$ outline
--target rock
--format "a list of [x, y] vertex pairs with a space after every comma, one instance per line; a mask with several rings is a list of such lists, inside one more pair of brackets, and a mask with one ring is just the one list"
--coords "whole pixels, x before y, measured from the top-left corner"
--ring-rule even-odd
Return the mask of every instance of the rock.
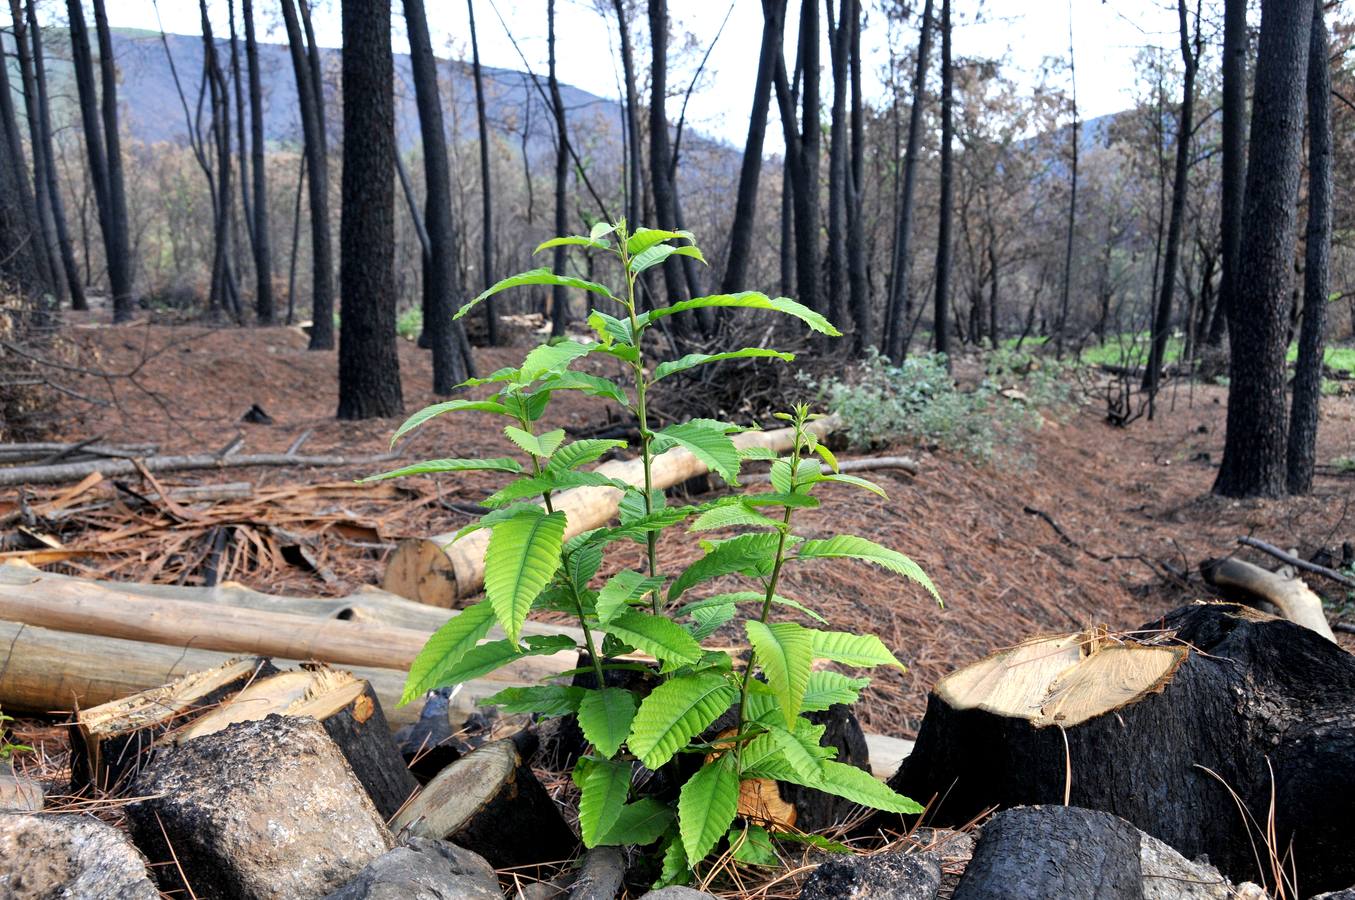
[[615, 900], [622, 890], [625, 872], [625, 855], [618, 846], [595, 847], [586, 853], [570, 894], [570, 900]]
[[648, 892], [641, 896], [638, 900], [719, 900], [714, 895], [687, 887], [681, 886], [671, 886], [658, 890]]
[[41, 785], [32, 779], [14, 773], [12, 767], [6, 763], [0, 763], [0, 812], [30, 813], [40, 811], [44, 805], [45, 792]]
[[493, 870], [482, 857], [448, 842], [412, 837], [367, 865], [355, 878], [327, 896], [326, 900], [502, 900], [503, 895]]
[[129, 805], [128, 814], [134, 836], [153, 861], [167, 863], [157, 869], [165, 887], [182, 888], [186, 878], [198, 898], [257, 898], [309, 900], [338, 889], [394, 844], [378, 812], [335, 743], [314, 718], [271, 715], [263, 719], [243, 722], [186, 742], [155, 760], [134, 782], [133, 795], [146, 798]]
[[1146, 834], [1140, 834], [1140, 861], [1144, 900], [1228, 900], [1236, 895], [1232, 885], [1212, 866], [1203, 862], [1192, 862], [1161, 841]]
[[145, 859], [124, 833], [94, 818], [80, 815], [50, 815], [0, 814], [0, 896], [12, 900], [59, 898], [63, 900], [156, 900], [161, 895], [148, 875]]
[[1332, 892], [1324, 893], [1310, 898], [1310, 900], [1355, 900], [1355, 887]]
[[820, 864], [805, 882], [800, 894], [801, 900], [934, 900], [941, 885], [942, 875], [940, 859], [934, 853], [905, 850], [869, 856], [838, 856]]

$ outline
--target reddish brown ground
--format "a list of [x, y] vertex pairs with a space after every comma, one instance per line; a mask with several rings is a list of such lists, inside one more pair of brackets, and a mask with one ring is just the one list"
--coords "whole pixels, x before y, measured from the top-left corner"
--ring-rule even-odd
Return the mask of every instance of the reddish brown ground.
[[[889, 503], [843, 486], [824, 492], [825, 508], [798, 517], [799, 532], [812, 537], [852, 531], [910, 554], [930, 573], [946, 600], [942, 610], [921, 591], [862, 563], [812, 564], [789, 574], [784, 592], [822, 611], [838, 629], [877, 631], [911, 668], [906, 675], [881, 674], [862, 710], [868, 729], [912, 735], [931, 683], [954, 667], [1033, 633], [1098, 625], [1129, 630], [1190, 599], [1207, 595], [1195, 570], [1201, 559], [1231, 553], [1237, 536], [1250, 534], [1305, 553], [1355, 538], [1351, 476], [1320, 475], [1313, 496], [1279, 501], [1228, 501], [1208, 494], [1223, 444], [1224, 390], [1181, 385], [1156, 421], [1140, 420], [1124, 431], [1105, 425], [1095, 398], [1029, 437], [1025, 465], [979, 466], [947, 454], [900, 448], [920, 457], [919, 477], [882, 472], [878, 479], [891, 495]], [[135, 325], [127, 328], [77, 327], [71, 330], [83, 366], [124, 373], [142, 363], [135, 380], [67, 375], [64, 385], [110, 404], [103, 408], [66, 398], [60, 437], [157, 442], [163, 452], [211, 451], [243, 434], [246, 452], [282, 451], [307, 430], [313, 432], [302, 452], [364, 455], [382, 452], [397, 421], [336, 422], [335, 352], [307, 352], [305, 335], [287, 328], [245, 330]], [[305, 500], [378, 527], [380, 543], [447, 531], [468, 521], [468, 514], [444, 504], [476, 501], [493, 478], [466, 477], [415, 484], [414, 500]], [[387, 550], [343, 542], [336, 536], [322, 545], [335, 579], [327, 583], [307, 569], [294, 568], [259, 580], [243, 569], [243, 580], [261, 589], [336, 593], [379, 580]], [[491, 455], [513, 452], [488, 416], [443, 417], [414, 437], [406, 457]], [[165, 476], [166, 484], [249, 480], [260, 486], [343, 481], [367, 469], [305, 470], [274, 468]], [[1325, 400], [1319, 460], [1355, 455], [1355, 401]], [[401, 363], [407, 409], [433, 401], [427, 354], [402, 342]], [[93, 573], [116, 563], [118, 577], [139, 578], [155, 564], [159, 534], [144, 535], [141, 553], [76, 564]], [[552, 409], [548, 422], [573, 428], [600, 421], [593, 402], [566, 396]], [[477, 362], [483, 372], [519, 361], [524, 349], [478, 350]], [[696, 554], [690, 536], [673, 535], [662, 546], [671, 568]], [[243, 425], [237, 420], [255, 402], [276, 420], [273, 426]], [[1064, 530], [1069, 541], [1026, 508], [1044, 511]], [[67, 543], [79, 545], [80, 535], [62, 534]]]

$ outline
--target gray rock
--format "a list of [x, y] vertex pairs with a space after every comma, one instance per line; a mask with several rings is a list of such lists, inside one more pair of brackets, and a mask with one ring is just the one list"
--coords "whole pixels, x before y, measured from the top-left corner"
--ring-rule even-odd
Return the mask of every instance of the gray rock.
[[314, 900], [342, 886], [393, 846], [393, 838], [336, 744], [315, 719], [269, 716], [265, 719], [234, 724], [218, 732], [190, 740], [157, 758], [138, 778], [131, 793], [146, 798], [128, 806], [129, 821], [139, 844], [155, 862], [178, 861], [157, 868], [165, 887], [181, 887], [185, 878], [201, 900]]
[[1353, 887], [1333, 892], [1329, 892], [1314, 896], [1309, 900], [1355, 900], [1355, 887]]
[[94, 818], [78, 815], [0, 814], [0, 896], [12, 900], [154, 900], [161, 895], [147, 874], [145, 859], [124, 833]]
[[39, 783], [25, 776], [13, 774], [12, 770], [7, 772], [4, 767], [0, 765], [0, 812], [13, 812], [22, 813], [37, 812], [42, 809], [45, 797], [45, 791]]
[[593, 848], [586, 853], [581, 867], [570, 894], [570, 900], [614, 900], [620, 893], [623, 886], [625, 870], [625, 856], [620, 847], [608, 846]]
[[482, 857], [448, 842], [412, 837], [401, 846], [389, 851], [370, 863], [352, 881], [327, 896], [326, 900], [502, 900], [503, 895], [493, 870]]
[[1231, 883], [1212, 866], [1206, 863], [1189, 861], [1167, 844], [1147, 834], [1140, 834], [1140, 857], [1144, 900], [1228, 900], [1236, 895]]
[[719, 900], [714, 895], [684, 886], [670, 886], [659, 890], [648, 892], [641, 896], [638, 900]]
[[800, 894], [801, 900], [934, 900], [941, 885], [942, 873], [939, 856], [931, 852], [897, 851], [870, 856], [838, 856], [821, 863], [805, 882]]

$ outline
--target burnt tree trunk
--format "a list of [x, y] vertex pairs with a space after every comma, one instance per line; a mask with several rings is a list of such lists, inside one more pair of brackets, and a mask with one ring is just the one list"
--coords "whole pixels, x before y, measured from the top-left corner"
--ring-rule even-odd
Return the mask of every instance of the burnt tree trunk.
[[424, 154], [426, 195], [425, 221], [429, 238], [428, 276], [424, 284], [424, 328], [433, 355], [433, 389], [436, 394], [447, 395], [474, 373], [462, 324], [453, 320], [453, 305], [461, 295], [459, 272], [457, 268], [457, 238], [451, 210], [451, 182], [447, 159], [447, 148], [437, 80], [436, 60], [433, 54], [423, 0], [403, 0]]
[[803, 79], [801, 91], [801, 122], [793, 188], [793, 200], [795, 216], [796, 278], [800, 301], [812, 309], [820, 310], [819, 185], [820, 129], [819, 17], [817, 3], [805, 1], [802, 5], [799, 54]]
[[1224, 31], [1222, 61], [1221, 164], [1221, 203], [1220, 212], [1222, 259], [1221, 283], [1217, 309], [1206, 339], [1211, 346], [1220, 346], [1227, 327], [1228, 309], [1237, 293], [1237, 274], [1239, 269], [1241, 248], [1241, 217], [1244, 203], [1246, 163], [1245, 111], [1247, 91], [1246, 73], [1248, 45], [1247, 0], [1224, 0]]
[[[678, 229], [674, 184], [671, 174], [671, 152], [666, 107], [667, 81], [667, 43], [668, 21], [666, 0], [648, 0], [648, 11], [652, 53], [650, 118], [650, 170], [657, 228], [671, 231]], [[660, 265], [663, 276], [667, 303], [671, 305], [687, 298], [683, 274], [674, 261], [670, 261]], [[680, 320], [675, 326], [683, 329], [687, 323]]]
[[268, 217], [267, 181], [265, 158], [265, 141], [262, 94], [262, 85], [254, 23], [253, 0], [242, 0], [242, 16], [244, 21], [246, 62], [249, 84], [250, 118], [250, 147], [253, 202], [253, 247], [256, 275], [256, 313], [259, 323], [265, 325], [272, 324], [276, 319], [276, 305], [272, 289], [272, 275]]
[[[1260, 880], [1251, 830], [1273, 811], [1277, 853], [1291, 849], [1298, 882], [1308, 892], [1338, 889], [1355, 882], [1355, 857], [1349, 853], [1349, 822], [1355, 819], [1355, 772], [1347, 763], [1355, 752], [1355, 657], [1310, 629], [1230, 603], [1183, 607], [1133, 633], [1145, 637], [1161, 631], [1152, 643], [1116, 642], [1085, 634], [1033, 640], [951, 674], [934, 688], [915, 748], [889, 784], [922, 803], [934, 800], [930, 823], [960, 825], [989, 807], [1062, 802], [1116, 814], [1192, 859], [1203, 853], [1232, 880]], [[1245, 818], [1231, 792], [1248, 811]]]
[[1287, 449], [1287, 489], [1290, 494], [1305, 494], [1311, 491], [1314, 471], [1323, 367], [1332, 228], [1332, 142], [1330, 108], [1331, 82], [1328, 57], [1328, 39], [1321, 0], [1315, 0], [1309, 51], [1307, 94], [1309, 130], [1308, 191], [1308, 216], [1306, 229], [1303, 307]]
[[113, 297], [115, 322], [127, 321], [132, 317], [135, 305], [133, 290], [135, 262], [132, 253], [120, 140], [117, 93], [117, 72], [104, 0], [92, 0], [100, 58], [101, 108], [106, 151], [107, 195], [111, 233], [105, 232], [105, 242], [108, 252], [107, 264]]
[[[490, 137], [487, 125], [485, 99], [473, 0], [467, 0], [476, 101], [477, 124], [479, 140], [482, 206], [482, 240], [481, 283], [486, 290], [495, 283], [492, 186], [490, 159]], [[490, 297], [483, 302], [487, 341], [490, 346], [499, 345], [498, 320], [494, 298]]]
[[334, 347], [332, 275], [332, 244], [329, 224], [328, 173], [322, 86], [314, 81], [305, 42], [293, 0], [281, 0], [280, 5], [288, 38], [302, 121], [304, 152], [306, 158], [308, 199], [310, 207], [312, 262], [312, 322], [308, 350], [328, 350]]
[[846, 231], [847, 208], [846, 189], [848, 161], [847, 78], [849, 45], [846, 21], [850, 13], [850, 0], [841, 0], [837, 22], [833, 19], [833, 0], [824, 0], [828, 18], [828, 31], [833, 89], [829, 134], [829, 169], [827, 281], [828, 289], [827, 317], [839, 327], [846, 326], [846, 294], [845, 287], [847, 270]]
[[[556, 60], [555, 0], [548, 0], [548, 83], [556, 136], [555, 178], [554, 185], [554, 235], [561, 236], [568, 233], [567, 186], [569, 167], [568, 127], [566, 113], [558, 82]], [[552, 289], [551, 332], [553, 336], [563, 335], [569, 322], [569, 295], [567, 287], [557, 284]], [[553, 268], [555, 272], [564, 274], [567, 255], [565, 246], [557, 246], [553, 253]]]
[[[10, 0], [13, 30], [32, 155], [32, 191], [28, 190], [27, 174], [24, 175], [25, 201], [32, 197], [34, 204], [34, 224], [38, 240], [36, 252], [48, 283], [59, 303], [64, 297], [63, 271], [57, 262], [59, 251], [52, 213], [50, 195], [47, 189], [48, 169], [51, 163], [41, 136], [41, 116], [39, 111], [32, 57], [21, 0]], [[5, 104], [12, 110], [11, 98], [5, 97]], [[19, 135], [16, 122], [15, 136]], [[3, 80], [7, 83], [7, 73]]]
[[926, 0], [922, 15], [903, 169], [903, 181], [899, 203], [899, 216], [895, 234], [891, 272], [891, 294], [887, 312], [885, 333], [881, 348], [886, 356], [897, 363], [907, 351], [905, 340], [910, 331], [908, 324], [912, 316], [912, 305], [908, 281], [908, 275], [917, 162], [920, 150], [921, 118], [926, 86], [926, 76], [930, 50], [933, 0]]
[[340, 274], [342, 326], [339, 353], [339, 399], [337, 417], [346, 420], [399, 415], [403, 407], [395, 327], [394, 244], [394, 128], [393, 65], [390, 28], [390, 0], [345, 0], [342, 6], [343, 48], [342, 70], [344, 134], [363, 138], [344, 142], [343, 154]]
[[863, 212], [865, 148], [861, 39], [861, 0], [849, 0], [850, 13], [843, 18], [850, 28], [849, 59], [851, 86], [850, 115], [851, 142], [847, 182], [847, 244], [849, 295], [849, 308], [855, 323], [855, 333], [852, 339], [854, 349], [858, 354], [875, 344], [874, 329], [869, 298], [869, 275], [867, 271], [865, 225]]
[[[950, 0], [942, 0], [941, 26], [942, 48], [941, 144], [939, 225], [935, 272], [935, 298], [933, 319], [934, 345], [936, 352], [949, 355], [949, 288], [952, 250], [951, 241], [954, 184], [953, 169], [953, 94], [952, 29]], [[947, 369], [951, 363], [947, 355]]]
[[642, 165], [635, 62], [624, 0], [613, 0], [613, 7], [617, 17], [625, 85], [625, 114], [627, 141], [626, 192], [626, 214], [629, 228], [633, 230], [642, 220]]
[[1297, 197], [1300, 178], [1305, 89], [1313, 10], [1290, 0], [1264, 0], [1257, 60], [1250, 146], [1236, 296], [1227, 302], [1231, 347], [1225, 448], [1213, 493], [1231, 497], [1280, 496], [1285, 490], [1285, 386], [1289, 299], [1296, 239]]
[[742, 160], [735, 209], [731, 227], [729, 251], [721, 283], [721, 292], [730, 293], [742, 289], [746, 280], [750, 252], [753, 240], [765, 133], [775, 70], [775, 60], [782, 54], [786, 0], [763, 0], [764, 24], [749, 127]]

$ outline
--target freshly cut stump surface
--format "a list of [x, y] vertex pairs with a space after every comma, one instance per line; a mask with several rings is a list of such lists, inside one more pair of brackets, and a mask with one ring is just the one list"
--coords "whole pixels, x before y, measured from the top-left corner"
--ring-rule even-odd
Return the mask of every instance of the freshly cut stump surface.
[[376, 809], [337, 746], [314, 719], [273, 715], [261, 720], [236, 723], [214, 733], [189, 740], [155, 760], [132, 786], [139, 799], [127, 808], [136, 841], [158, 865], [157, 872], [166, 890], [191, 888], [199, 899], [284, 900], [322, 897], [349, 881], [368, 863], [391, 848], [393, 841]]

